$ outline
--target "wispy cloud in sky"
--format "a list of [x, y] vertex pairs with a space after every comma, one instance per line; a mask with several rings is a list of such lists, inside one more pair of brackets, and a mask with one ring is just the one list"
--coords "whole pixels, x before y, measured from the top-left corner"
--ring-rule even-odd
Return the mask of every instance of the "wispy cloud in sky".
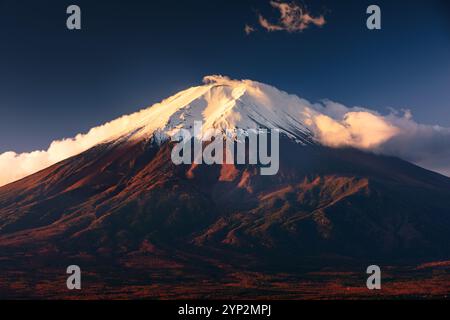
[[271, 6], [279, 11], [279, 17], [276, 22], [271, 22], [261, 14], [259, 14], [258, 21], [261, 27], [270, 32], [277, 31], [285, 31], [290, 33], [301, 32], [312, 25], [322, 27], [326, 22], [326, 21], [323, 15], [315, 17], [303, 6], [295, 3], [295, 2], [286, 3], [277, 1], [270, 1]]
[[256, 31], [255, 28], [247, 24], [246, 23], [244, 30], [247, 35], [249, 35], [254, 32]]

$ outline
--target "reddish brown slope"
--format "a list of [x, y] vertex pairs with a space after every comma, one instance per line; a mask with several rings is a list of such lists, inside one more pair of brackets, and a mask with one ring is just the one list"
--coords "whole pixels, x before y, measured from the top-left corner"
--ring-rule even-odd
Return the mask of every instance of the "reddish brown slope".
[[314, 146], [304, 147], [282, 140], [280, 173], [275, 176], [260, 176], [255, 166], [174, 166], [170, 160], [170, 144], [165, 144], [160, 148], [151, 142], [143, 142], [132, 145], [101, 145], [29, 177], [0, 189], [0, 246], [36, 245], [56, 241], [63, 250], [102, 252], [130, 252], [139, 248], [144, 241], [178, 249], [195, 247], [199, 250], [234, 250], [254, 253], [272, 251], [284, 255], [322, 255], [334, 254], [358, 257], [370, 255], [419, 259], [428, 256], [446, 256], [449, 251], [448, 245], [450, 230], [450, 179], [419, 168], [398, 159], [372, 155], [353, 150], [336, 150]]

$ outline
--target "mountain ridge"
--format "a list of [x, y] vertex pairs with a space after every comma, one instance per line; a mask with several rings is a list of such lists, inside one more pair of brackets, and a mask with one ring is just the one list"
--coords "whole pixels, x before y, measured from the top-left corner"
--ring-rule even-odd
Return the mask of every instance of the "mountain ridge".
[[[94, 278], [91, 289], [101, 287], [104, 280], [98, 275], [116, 273], [124, 277], [110, 282], [112, 292], [129, 289], [124, 280], [142, 285], [150, 275], [157, 286], [162, 286], [171, 292], [189, 292], [193, 273], [200, 290], [207, 290], [219, 283], [218, 277], [241, 278], [256, 273], [263, 279], [275, 279], [275, 289], [280, 279], [302, 281], [305, 273], [326, 268], [358, 270], [369, 263], [413, 266], [431, 262], [439, 266], [450, 259], [450, 179], [395, 157], [385, 156], [353, 148], [332, 148], [316, 143], [302, 143], [301, 138], [310, 139], [309, 132], [302, 127], [298, 136], [285, 131], [280, 136], [280, 159], [278, 175], [264, 176], [259, 174], [260, 165], [231, 163], [207, 165], [189, 164], [175, 165], [171, 160], [171, 151], [176, 142], [171, 142], [170, 135], [197, 118], [202, 119], [209, 101], [220, 101], [228, 106], [218, 110], [225, 110], [240, 103], [251, 104], [252, 99], [233, 98], [232, 90], [212, 90], [201, 87], [209, 93], [195, 103], [184, 105], [186, 98], [174, 97], [169, 104], [179, 99], [184, 100], [171, 110], [174, 120], [166, 125], [167, 114], [155, 122], [165, 124], [160, 131], [142, 125], [150, 119], [145, 117], [133, 128], [36, 173], [0, 188], [0, 271], [17, 287], [22, 283], [21, 272], [32, 270], [50, 270], [43, 277], [45, 283], [54, 282], [62, 265], [83, 263]], [[256, 128], [261, 125], [246, 115], [233, 122], [223, 121], [236, 115], [232, 112], [211, 116], [208, 126], [223, 129]], [[253, 288], [257, 292], [264, 291], [263, 285], [256, 283]], [[245, 290], [247, 285], [238, 282], [238, 290]], [[299, 98], [292, 96], [294, 111]], [[0, 286], [0, 290], [11, 294], [11, 289]], [[51, 294], [57, 295], [58, 288], [51, 288]], [[192, 107], [199, 112], [189, 114]]]
[[[256, 165], [176, 166], [170, 162], [171, 142], [160, 145], [148, 140], [132, 145], [101, 145], [34, 175], [0, 189], [0, 244], [20, 245], [65, 238], [61, 243], [71, 243], [86, 236], [106, 240], [106, 248], [112, 245], [113, 235], [93, 236], [98, 231], [102, 234], [111, 228], [104, 222], [119, 219], [121, 223], [114, 222], [116, 232], [130, 233], [137, 228], [150, 228], [135, 238], [155, 241], [150, 234], [164, 238], [171, 233], [174, 240], [182, 233], [194, 244], [220, 246], [225, 244], [242, 248], [258, 247], [257, 242], [278, 243], [277, 250], [294, 250], [290, 245], [279, 243], [291, 226], [309, 221], [308, 233], [316, 234], [306, 242], [324, 247], [316, 253], [333, 252], [328, 246], [335, 241], [328, 227], [336, 223], [328, 218], [327, 211], [333, 212], [348, 200], [352, 205], [345, 210], [355, 211], [359, 220], [374, 209], [377, 215], [398, 219], [404, 214], [410, 218], [398, 220], [402, 227], [396, 231], [387, 225], [377, 231], [401, 239], [427, 239], [436, 237], [444, 239], [450, 223], [446, 205], [450, 192], [450, 179], [395, 158], [378, 156], [353, 149], [334, 149], [318, 146], [302, 146], [285, 137], [282, 141], [280, 174], [273, 177], [258, 176]], [[387, 255], [404, 250], [405, 257], [412, 254], [397, 240], [388, 240], [398, 244], [384, 250], [375, 239], [367, 239], [369, 244]], [[280, 232], [278, 236], [251, 231], [259, 224], [255, 217], [261, 215]], [[427, 252], [422, 247], [433, 253], [432, 240], [421, 240], [419, 257]], [[234, 228], [227, 229], [236, 224], [248, 235], [236, 238]], [[361, 255], [361, 249], [345, 249], [341, 255]], [[408, 207], [411, 213], [402, 209], [396, 214], [390, 206]], [[440, 245], [434, 244], [437, 253], [447, 245], [439, 240]], [[96, 250], [105, 245], [96, 244], [91, 240], [92, 249]], [[291, 241], [305, 250], [300, 239]], [[412, 228], [407, 235], [401, 235], [403, 228]], [[427, 225], [435, 229], [434, 234], [427, 231]], [[170, 204], [160, 200], [171, 196]], [[342, 245], [349, 242], [344, 238], [339, 241]], [[414, 199], [410, 198], [411, 191], [417, 193]], [[416, 221], [411, 225], [407, 224], [409, 219]], [[425, 209], [427, 213], [420, 213], [419, 208]], [[348, 220], [341, 228], [347, 229]], [[218, 233], [221, 240], [216, 244]], [[358, 203], [363, 200], [367, 206]], [[300, 235], [294, 232], [294, 239]], [[433, 203], [426, 197], [432, 197]], [[127, 249], [136, 248], [136, 244]]]

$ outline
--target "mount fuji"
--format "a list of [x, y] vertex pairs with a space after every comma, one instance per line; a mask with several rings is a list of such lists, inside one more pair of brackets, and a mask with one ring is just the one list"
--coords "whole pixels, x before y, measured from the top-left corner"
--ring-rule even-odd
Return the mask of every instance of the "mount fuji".
[[[73, 293], [61, 292], [57, 284], [64, 276], [64, 265], [77, 264], [88, 273], [84, 293], [92, 296], [177, 298], [196, 297], [304, 297], [305, 282], [310, 284], [306, 291], [318, 297], [333, 295], [360, 296], [360, 290], [338, 292], [336, 280], [310, 278], [314, 271], [339, 273], [339, 286], [346, 282], [357, 283], [359, 278], [349, 271], [365, 269], [370, 263], [406, 268], [407, 274], [422, 278], [440, 294], [445, 294], [434, 281], [449, 283], [450, 279], [444, 275], [431, 279], [419, 271], [450, 267], [450, 179], [397, 158], [380, 155], [349, 147], [333, 148], [325, 146], [317, 136], [312, 120], [322, 113], [308, 102], [270, 86], [248, 80], [239, 81], [217, 76], [205, 77], [205, 84], [185, 90], [153, 106], [105, 125], [99, 139], [83, 151], [29, 176], [0, 188], [0, 297], [69, 297]], [[274, 176], [258, 175], [258, 165], [174, 165], [170, 158], [173, 136], [181, 129], [190, 129], [197, 120], [203, 121], [203, 129], [244, 130], [263, 128], [280, 129], [280, 172]], [[409, 295], [426, 296], [422, 287], [412, 285], [409, 279], [401, 278]], [[397, 293], [398, 284], [393, 284], [391, 294]], [[398, 270], [391, 267], [394, 281]]]
[[213, 129], [233, 131], [239, 129], [244, 130], [264, 128], [273, 129], [278, 129], [285, 135], [300, 143], [307, 144], [313, 142], [313, 134], [304, 122], [313, 114], [318, 112], [312, 109], [307, 101], [281, 91], [268, 85], [248, 80], [237, 81], [221, 76], [206, 76], [204, 80], [205, 85], [187, 89], [151, 107], [129, 116], [125, 129], [116, 131], [107, 141], [121, 140], [136, 141], [151, 137], [160, 142], [166, 141], [181, 129], [191, 129], [196, 121], [202, 121], [204, 130]]

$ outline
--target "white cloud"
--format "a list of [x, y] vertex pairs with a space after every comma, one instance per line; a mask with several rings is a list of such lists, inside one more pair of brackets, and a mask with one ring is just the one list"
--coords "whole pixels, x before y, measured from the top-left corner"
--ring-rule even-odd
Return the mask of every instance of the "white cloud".
[[341, 104], [330, 101], [325, 101], [324, 105], [320, 104], [314, 105], [316, 112], [311, 112], [306, 114], [306, 118], [307, 124], [314, 133], [316, 137], [322, 144], [332, 147], [353, 147], [361, 149], [371, 150], [378, 147], [392, 138], [399, 133], [399, 129], [384, 117], [373, 111], [362, 108], [349, 108]]
[[395, 156], [411, 162], [428, 169], [450, 176], [450, 128], [440, 126], [419, 124], [415, 121], [410, 110], [396, 110], [392, 109], [388, 115], [382, 115], [375, 111], [369, 109], [357, 107], [350, 108], [338, 103], [327, 101], [322, 104], [313, 105], [319, 114], [308, 115], [308, 123], [321, 143], [331, 147], [353, 147], [382, 154]]
[[362, 149], [371, 149], [377, 147], [395, 136], [398, 132], [398, 128], [392, 125], [381, 117], [368, 112], [363, 112], [347, 112], [341, 122], [325, 115], [319, 115], [315, 116], [314, 121], [318, 138], [323, 144], [333, 147], [350, 146], [356, 147]]
[[74, 137], [55, 141], [52, 142], [47, 150], [36, 151], [18, 154], [11, 151], [0, 154], [0, 186], [4, 185], [46, 168], [58, 162], [80, 153], [98, 144], [111, 137], [129, 129], [131, 125], [137, 124], [147, 111], [143, 110], [133, 114], [122, 117], [97, 127], [93, 128], [86, 134], [79, 134]]
[[421, 166], [446, 175], [450, 177], [450, 128], [434, 125], [435, 126], [416, 123], [412, 118], [410, 112], [406, 112], [404, 117], [399, 117], [395, 115], [388, 116], [388, 120], [400, 129], [399, 133], [391, 140], [380, 146], [379, 151], [385, 154], [393, 155], [412, 162]]

